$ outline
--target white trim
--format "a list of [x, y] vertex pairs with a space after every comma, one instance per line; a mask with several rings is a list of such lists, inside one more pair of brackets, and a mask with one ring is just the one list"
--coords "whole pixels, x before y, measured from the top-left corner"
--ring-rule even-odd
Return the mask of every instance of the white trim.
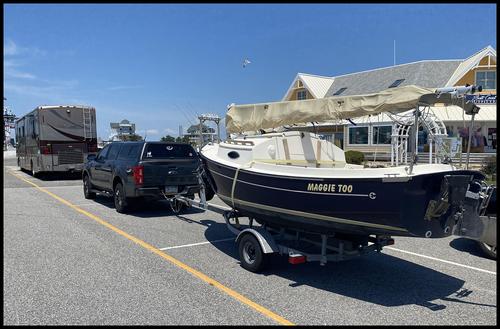
[[[471, 70], [475, 67], [479, 65], [480, 61], [486, 56], [495, 57], [496, 59], [496, 50], [489, 45], [463, 60], [462, 62], [453, 73], [450, 78], [446, 84], [446, 86], [453, 86], [461, 79]], [[472, 61], [476, 57], [476, 59]], [[470, 61], [470, 63], [467, 62]]]
[[[334, 77], [323, 76], [304, 73], [299, 72], [295, 77], [289, 87], [281, 101], [287, 101], [290, 96], [291, 91], [295, 89], [302, 88], [307, 89], [312, 96], [317, 99], [319, 98], [323, 98], [325, 96], [319, 97], [321, 96], [316, 94], [314, 88], [311, 88], [304, 79], [300, 77], [305, 76], [316, 78], [332, 80], [333, 85]], [[303, 86], [301, 87], [295, 87], [295, 83], [300, 80], [301, 81]]]

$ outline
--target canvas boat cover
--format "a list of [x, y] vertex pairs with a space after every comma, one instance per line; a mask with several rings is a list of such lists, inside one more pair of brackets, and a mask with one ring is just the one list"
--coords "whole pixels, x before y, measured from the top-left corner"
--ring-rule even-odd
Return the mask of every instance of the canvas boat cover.
[[226, 113], [226, 132], [231, 133], [240, 133], [280, 127], [287, 125], [348, 119], [385, 112], [398, 113], [417, 108], [417, 103], [441, 103], [457, 105], [463, 105], [450, 95], [441, 95], [438, 99], [434, 89], [426, 88], [413, 85], [387, 89], [377, 93], [361, 95], [343, 96], [330, 97], [318, 99], [239, 105], [232, 105]]

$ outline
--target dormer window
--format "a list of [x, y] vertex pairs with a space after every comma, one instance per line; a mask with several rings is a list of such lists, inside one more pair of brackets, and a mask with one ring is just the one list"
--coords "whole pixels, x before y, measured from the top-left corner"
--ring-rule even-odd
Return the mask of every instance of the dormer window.
[[303, 100], [307, 99], [307, 91], [305, 90], [301, 90], [297, 92], [297, 100]]
[[393, 88], [398, 86], [404, 81], [406, 80], [404, 79], [397, 79], [399, 80], [395, 80], [388, 88]]
[[474, 83], [478, 86], [482, 86], [484, 90], [485, 89], [496, 89], [496, 71], [476, 71], [476, 83]]

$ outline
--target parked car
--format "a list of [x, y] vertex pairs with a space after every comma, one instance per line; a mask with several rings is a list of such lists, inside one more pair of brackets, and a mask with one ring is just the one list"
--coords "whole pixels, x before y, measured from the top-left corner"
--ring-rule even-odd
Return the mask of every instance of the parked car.
[[195, 150], [188, 144], [181, 143], [139, 141], [141, 142], [113, 142], [107, 145], [96, 155], [89, 155], [82, 174], [84, 194], [86, 199], [94, 199], [97, 193], [113, 196], [116, 212], [125, 213], [133, 203], [145, 198], [152, 199], [160, 199], [164, 198], [175, 201], [175, 196], [184, 196], [193, 199], [195, 194], [200, 192], [199, 173], [201, 162]]

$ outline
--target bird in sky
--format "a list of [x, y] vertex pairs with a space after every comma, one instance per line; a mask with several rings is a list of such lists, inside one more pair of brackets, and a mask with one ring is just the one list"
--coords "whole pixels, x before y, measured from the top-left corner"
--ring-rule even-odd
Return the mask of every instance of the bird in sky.
[[252, 62], [248, 59], [246, 57], [243, 62], [243, 68], [244, 68], [249, 64]]

